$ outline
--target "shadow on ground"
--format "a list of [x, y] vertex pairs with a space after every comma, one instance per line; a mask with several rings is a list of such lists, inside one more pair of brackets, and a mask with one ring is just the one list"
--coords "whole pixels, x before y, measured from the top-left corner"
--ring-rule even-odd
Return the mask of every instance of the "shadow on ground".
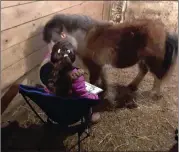
[[17, 121], [14, 121], [5, 126], [2, 126], [1, 130], [2, 132], [2, 151], [13, 150], [53, 150], [64, 151], [73, 150], [77, 144], [77, 142], [68, 149], [65, 147], [63, 141], [69, 136], [73, 135], [79, 131], [83, 131], [84, 130], [84, 126], [74, 126], [65, 130], [55, 125], [40, 125], [34, 124], [27, 127], [29, 128], [22, 127], [19, 125]]

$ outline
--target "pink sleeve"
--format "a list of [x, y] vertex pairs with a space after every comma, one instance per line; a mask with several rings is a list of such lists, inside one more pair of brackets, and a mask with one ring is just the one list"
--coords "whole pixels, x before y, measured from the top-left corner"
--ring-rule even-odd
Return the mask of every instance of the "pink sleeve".
[[[84, 76], [80, 76], [80, 77], [73, 81], [72, 86], [72, 91], [77, 95], [81, 97], [92, 99], [99, 99], [98, 96], [98, 95], [87, 92], [85, 84], [85, 81]], [[76, 70], [76, 69], [72, 71], [74, 72], [78, 71]]]

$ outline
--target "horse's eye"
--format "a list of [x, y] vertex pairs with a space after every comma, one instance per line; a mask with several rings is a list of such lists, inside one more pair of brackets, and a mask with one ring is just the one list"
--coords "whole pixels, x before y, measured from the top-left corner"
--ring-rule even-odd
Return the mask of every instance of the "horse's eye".
[[61, 49], [59, 49], [58, 52], [59, 54], [61, 51]]
[[68, 50], [67, 49], [67, 53], [70, 53], [72, 51]]

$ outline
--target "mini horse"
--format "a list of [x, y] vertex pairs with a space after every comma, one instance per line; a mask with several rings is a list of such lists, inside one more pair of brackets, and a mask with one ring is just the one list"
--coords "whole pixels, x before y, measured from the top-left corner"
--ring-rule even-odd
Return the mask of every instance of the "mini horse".
[[132, 91], [137, 90], [138, 86], [149, 70], [154, 76], [154, 82], [152, 94], [159, 95], [160, 91], [161, 81], [169, 74], [171, 74], [171, 71], [176, 62], [177, 57], [178, 53], [178, 38], [175, 34], [171, 34], [166, 31], [163, 24], [157, 20], [152, 20], [146, 19], [144, 20], [136, 20], [130, 21], [115, 25], [101, 25], [95, 26], [89, 30], [85, 39], [84, 52], [78, 52], [83, 61], [89, 69], [90, 75], [90, 80], [92, 84], [96, 83], [99, 78], [101, 78], [103, 84], [105, 84], [105, 65], [107, 64], [117, 68], [126, 68], [138, 64], [139, 66], [139, 72], [137, 76], [128, 86]]

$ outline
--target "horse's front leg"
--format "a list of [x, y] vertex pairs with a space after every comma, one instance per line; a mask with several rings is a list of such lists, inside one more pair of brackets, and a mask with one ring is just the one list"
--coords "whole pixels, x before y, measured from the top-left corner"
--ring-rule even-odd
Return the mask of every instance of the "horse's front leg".
[[146, 65], [144, 61], [139, 61], [138, 66], [139, 66], [139, 70], [138, 74], [135, 78], [128, 86], [131, 91], [136, 91], [137, 90], [140, 83], [143, 79], [145, 75], [146, 75], [148, 71], [148, 67]]
[[101, 69], [100, 75], [97, 82], [98, 82], [98, 85], [103, 89], [103, 93], [102, 95], [104, 100], [106, 100], [108, 104], [110, 104], [109, 106], [115, 107], [117, 103], [116, 98], [116, 97], [118, 93], [118, 91], [115, 86], [110, 84], [109, 81], [109, 72], [112, 67], [111, 65], [107, 64], [105, 64]]

